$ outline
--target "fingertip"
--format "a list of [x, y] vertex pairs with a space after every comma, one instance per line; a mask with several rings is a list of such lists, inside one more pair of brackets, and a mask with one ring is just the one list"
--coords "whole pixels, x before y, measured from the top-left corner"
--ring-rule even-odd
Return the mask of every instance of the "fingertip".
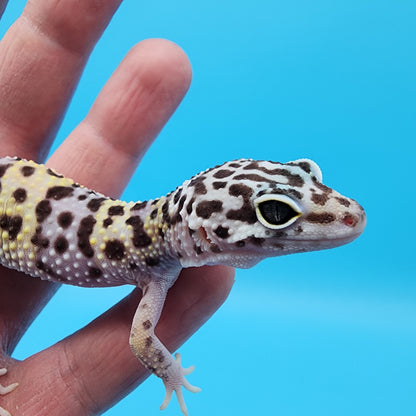
[[147, 81], [148, 85], [153, 85], [157, 86], [162, 82], [168, 85], [175, 85], [178, 91], [182, 91], [182, 96], [184, 96], [190, 85], [192, 78], [192, 67], [189, 58], [182, 48], [172, 41], [160, 38], [150, 38], [142, 41], [132, 47], [125, 59], [131, 61], [140, 68], [141, 76], [143, 81]]

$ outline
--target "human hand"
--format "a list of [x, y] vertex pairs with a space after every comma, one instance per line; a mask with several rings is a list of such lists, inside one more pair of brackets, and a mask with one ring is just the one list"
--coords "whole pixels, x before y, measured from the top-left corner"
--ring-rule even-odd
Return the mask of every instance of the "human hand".
[[[84, 328], [47, 349], [19, 362], [10, 358], [10, 354], [32, 321], [60, 286], [1, 267], [0, 288], [0, 367], [7, 367], [9, 371], [0, 381], [4, 386], [18, 381], [20, 386], [11, 393], [0, 397], [0, 405], [16, 416], [92, 415], [102, 413], [144, 380], [149, 374], [131, 353], [128, 342], [131, 321], [140, 298], [140, 290], [135, 290], [118, 304]], [[42, 161], [47, 152], [90, 53], [121, 1], [68, 0], [64, 1], [34, 0], [28, 2], [23, 14], [10, 29], [0, 43], [0, 128], [1, 154]], [[104, 87], [88, 114], [47, 162], [50, 167], [86, 186], [113, 197], [119, 195], [144, 153], [180, 102], [190, 83], [191, 71], [187, 57], [176, 45], [163, 40], [146, 40], [137, 45], [130, 51]], [[186, 269], [170, 291], [156, 331], [162, 341], [172, 352], [207, 320], [226, 298], [233, 282], [233, 270], [223, 267]], [[0, 10], [8, 2], [0, 1]], [[164, 395], [161, 383], [160, 398]]]

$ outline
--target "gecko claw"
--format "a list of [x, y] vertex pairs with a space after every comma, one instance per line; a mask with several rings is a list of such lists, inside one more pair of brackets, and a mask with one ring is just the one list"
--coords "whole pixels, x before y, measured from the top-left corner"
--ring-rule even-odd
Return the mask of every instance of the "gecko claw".
[[183, 397], [182, 386], [189, 391], [195, 393], [202, 391], [200, 388], [192, 385], [185, 379], [185, 376], [191, 373], [195, 368], [193, 365], [185, 369], [181, 367], [181, 355], [178, 353], [175, 354], [176, 373], [170, 378], [164, 382], [166, 390], [166, 394], [164, 399], [160, 407], [160, 410], [164, 410], [168, 405], [172, 397], [174, 391], [175, 391], [180, 408], [182, 412], [185, 416], [188, 416], [187, 408]]

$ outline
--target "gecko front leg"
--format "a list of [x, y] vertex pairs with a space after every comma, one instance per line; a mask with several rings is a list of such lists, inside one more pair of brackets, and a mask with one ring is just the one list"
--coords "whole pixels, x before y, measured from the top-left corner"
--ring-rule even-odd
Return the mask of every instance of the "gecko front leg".
[[182, 412], [187, 415], [187, 409], [183, 397], [182, 386], [188, 390], [195, 393], [200, 391], [199, 387], [192, 386], [184, 377], [192, 372], [195, 367], [182, 368], [180, 355], [176, 354], [174, 359], [170, 353], [157, 337], [154, 333], [154, 329], [159, 319], [169, 286], [166, 281], [158, 280], [152, 280], [147, 286], [143, 288], [143, 295], [134, 317], [130, 337], [130, 345], [133, 352], [146, 368], [163, 380], [166, 390], [166, 396], [160, 408], [162, 410], [166, 408], [170, 401], [173, 391], [175, 391]]

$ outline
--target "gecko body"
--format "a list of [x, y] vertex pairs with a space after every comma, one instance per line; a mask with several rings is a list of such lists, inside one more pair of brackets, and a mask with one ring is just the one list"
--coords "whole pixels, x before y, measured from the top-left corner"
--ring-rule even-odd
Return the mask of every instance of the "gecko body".
[[[183, 267], [219, 264], [247, 268], [268, 257], [331, 248], [350, 242], [362, 232], [366, 221], [363, 209], [359, 204], [322, 184], [322, 173], [313, 161], [303, 159], [284, 164], [273, 162], [242, 159], [225, 163], [198, 174], [164, 197], [149, 201], [128, 203], [110, 198], [84, 187], [46, 167], [30, 161], [9, 157], [0, 159], [0, 264], [42, 279], [86, 287], [112, 286], [130, 284], [141, 287], [143, 294], [132, 324], [130, 343], [133, 352], [146, 368], [162, 379], [166, 388], [166, 396], [161, 408], [166, 407], [174, 390], [183, 412], [187, 413], [180, 386], [195, 392], [200, 390], [189, 384], [185, 377], [192, 369], [182, 369], [178, 353], [175, 360], [154, 333], [168, 289], [172, 286]], [[11, 389], [0, 385], [0, 394], [6, 394]]]

